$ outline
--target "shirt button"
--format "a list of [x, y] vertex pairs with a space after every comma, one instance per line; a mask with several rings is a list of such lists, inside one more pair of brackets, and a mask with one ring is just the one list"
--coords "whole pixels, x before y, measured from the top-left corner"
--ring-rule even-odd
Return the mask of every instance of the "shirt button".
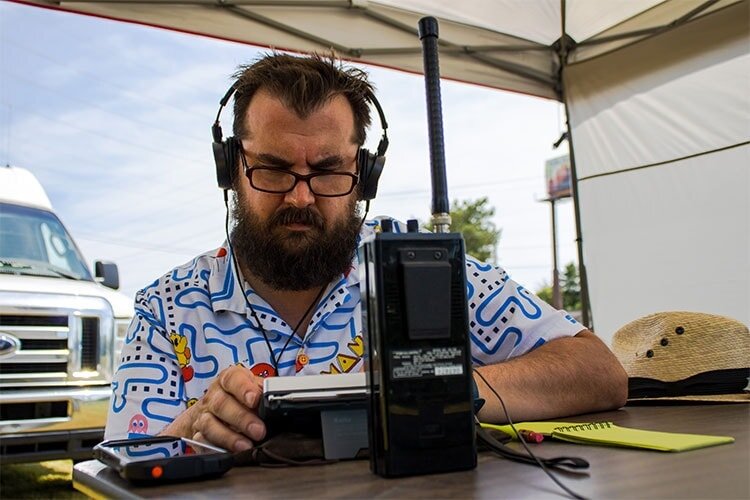
[[301, 353], [297, 356], [295, 365], [296, 372], [298, 372], [302, 370], [309, 362], [309, 358], [305, 353]]

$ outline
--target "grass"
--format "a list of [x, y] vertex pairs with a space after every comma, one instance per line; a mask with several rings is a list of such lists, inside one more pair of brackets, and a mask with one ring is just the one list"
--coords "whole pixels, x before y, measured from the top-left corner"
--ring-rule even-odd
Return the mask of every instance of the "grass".
[[73, 464], [72, 460], [57, 460], [44, 462], [2, 465], [0, 469], [0, 496], [3, 500], [8, 499], [36, 499], [40, 498], [59, 499], [86, 499], [87, 497], [73, 488], [72, 483], [72, 474]]

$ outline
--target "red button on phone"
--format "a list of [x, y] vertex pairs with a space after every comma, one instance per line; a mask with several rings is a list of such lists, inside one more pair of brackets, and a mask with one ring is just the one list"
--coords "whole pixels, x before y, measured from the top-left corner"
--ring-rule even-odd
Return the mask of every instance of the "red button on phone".
[[160, 466], [154, 466], [151, 471], [151, 473], [152, 477], [156, 479], [160, 478], [163, 474], [163, 468]]

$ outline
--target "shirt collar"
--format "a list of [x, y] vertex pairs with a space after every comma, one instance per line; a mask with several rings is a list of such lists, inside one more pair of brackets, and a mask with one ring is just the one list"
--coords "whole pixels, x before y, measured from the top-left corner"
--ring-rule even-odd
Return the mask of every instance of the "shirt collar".
[[[231, 247], [225, 242], [215, 253], [209, 270], [208, 285], [213, 312], [229, 311], [245, 315], [249, 314], [247, 304], [242, 295], [243, 288], [235, 276], [235, 269], [231, 255]], [[339, 305], [349, 300], [350, 295], [346, 289], [359, 285], [359, 266], [358, 257], [355, 252], [349, 271], [331, 282], [326, 293], [321, 298], [314, 314], [312, 322], [316, 323], [322, 320]], [[270, 309], [267, 303], [244, 281], [244, 291], [253, 306], [260, 305]], [[364, 224], [360, 236], [360, 241], [368, 234], [373, 232], [372, 226]]]
[[245, 314], [247, 310], [247, 305], [242, 295], [243, 291], [239, 281], [235, 277], [235, 269], [231, 255], [231, 248], [225, 241], [215, 254], [215, 258], [212, 260], [209, 272], [208, 285], [213, 312], [229, 311], [241, 314]]

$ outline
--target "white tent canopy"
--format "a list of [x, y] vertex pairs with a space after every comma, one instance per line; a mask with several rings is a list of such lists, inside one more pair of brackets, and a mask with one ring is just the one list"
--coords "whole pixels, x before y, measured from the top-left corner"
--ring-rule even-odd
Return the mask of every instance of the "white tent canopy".
[[596, 331], [607, 340], [623, 324], [642, 315], [663, 310], [689, 310], [723, 314], [750, 324], [750, 3], [746, 0], [441, 0], [91, 0], [67, 1], [29, 0], [25, 3], [161, 27], [245, 43], [298, 51], [333, 50], [343, 58], [416, 72], [422, 71], [421, 47], [417, 35], [417, 20], [427, 14], [440, 19], [441, 75], [448, 78], [560, 100], [567, 104], [581, 245]]
[[343, 58], [422, 73], [421, 46], [417, 36], [417, 21], [426, 14], [440, 19], [441, 75], [448, 78], [560, 100], [559, 75], [561, 50], [569, 52], [569, 63], [584, 61], [722, 9], [740, 0], [476, 0], [458, 2], [447, 0], [139, 0], [19, 0], [20, 2], [171, 29], [233, 41], [288, 50], [309, 52], [333, 49]]

